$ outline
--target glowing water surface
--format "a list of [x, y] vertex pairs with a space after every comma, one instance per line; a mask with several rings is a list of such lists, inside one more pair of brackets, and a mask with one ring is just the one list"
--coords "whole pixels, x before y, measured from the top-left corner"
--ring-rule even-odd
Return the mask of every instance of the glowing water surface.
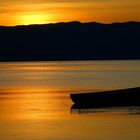
[[44, 62], [24, 62], [0, 63], [0, 139], [3, 140], [72, 140], [89, 140], [93, 139], [98, 140], [140, 140], [140, 107], [124, 107], [120, 108], [118, 107], [104, 108], [82, 109], [71, 109], [72, 103], [68, 95], [72, 92], [80, 92], [121, 88], [139, 86], [140, 82], [140, 61], [137, 60], [133, 61], [86, 61]]

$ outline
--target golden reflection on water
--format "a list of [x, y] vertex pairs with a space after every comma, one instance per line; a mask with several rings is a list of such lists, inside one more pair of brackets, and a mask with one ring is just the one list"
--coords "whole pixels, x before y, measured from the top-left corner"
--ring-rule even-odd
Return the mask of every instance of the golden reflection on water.
[[58, 99], [65, 98], [64, 93], [63, 94], [57, 93], [50, 93], [46, 90], [45, 92], [44, 89], [37, 90], [33, 89], [26, 88], [28, 89], [22, 89], [21, 91], [18, 89], [12, 89], [12, 91], [8, 93], [8, 91], [3, 92], [3, 93], [0, 97], [0, 107], [3, 115], [0, 116], [1, 119], [5, 119], [14, 120], [18, 119], [25, 120], [38, 120], [47, 119], [47, 120], [51, 119], [55, 119], [60, 118], [61, 115], [62, 119], [64, 116], [59, 109], [64, 108], [65, 104], [64, 104], [58, 101], [60, 100]]
[[18, 89], [16, 90], [12, 89], [11, 93], [5, 90], [5, 94], [0, 94], [0, 139], [7, 140], [23, 140], [27, 139], [31, 140], [34, 139], [38, 140], [47, 139], [51, 140], [56, 139], [80, 139], [78, 140], [87, 139], [93, 139], [106, 140], [106, 139], [110, 140], [115, 139], [122, 140], [126, 139], [133, 140], [133, 139], [138, 140], [140, 137], [139, 133], [140, 127], [140, 115], [132, 115], [123, 112], [121, 109], [117, 111], [117, 113], [113, 111], [109, 112], [105, 111], [97, 112], [82, 114], [71, 114], [70, 107], [71, 109], [72, 103], [69, 97], [69, 93], [65, 92], [61, 93], [50, 93], [46, 91], [41, 89], [37, 91], [27, 88], [23, 91]]
[[140, 80], [140, 74], [139, 76], [140, 68], [140, 61], [136, 60], [134, 61], [75, 61], [63, 62], [65, 61], [51, 62], [22, 62], [0, 63], [0, 90], [3, 88], [9, 89], [12, 88], [27, 89], [38, 90], [45, 88], [48, 92], [52, 92], [52, 90], [57, 92], [60, 91], [69, 91], [67, 92], [73, 91], [77, 92], [78, 91], [89, 91], [109, 89], [116, 88], [125, 88], [130, 87], [139, 86]]
[[51, 62], [52, 61], [48, 62], [16, 62], [12, 63], [4, 62], [6, 63], [1, 63], [0, 68], [0, 70], [15, 70], [20, 71], [25, 70], [29, 71], [40, 70], [40, 71], [45, 70], [79, 70], [113, 70], [117, 70], [119, 71], [124, 70], [122, 71], [128, 70], [137, 71], [135, 70], [140, 70], [139, 60], [134, 60], [136, 61], [131, 60], [127, 61], [122, 61], [116, 60], [118, 61], [78, 61], [72, 62], [74, 61], [64, 62], [65, 61]]
[[121, 108], [119, 109], [107, 110], [103, 108], [102, 110], [98, 109], [94, 109], [90, 112], [86, 113], [76, 114], [71, 113], [72, 100], [70, 100], [69, 93], [74, 92], [78, 92], [91, 91], [104, 88], [113, 88], [113, 83], [117, 87], [139, 85], [140, 61], [103, 61], [98, 62], [94, 61], [82, 61], [80, 62], [40, 62], [6, 63], [1, 63], [0, 68], [0, 140], [85, 140], [85, 139], [89, 140], [93, 139], [98, 140], [140, 140], [140, 116], [135, 108], [132, 110], [136, 112], [134, 114], [130, 108], [125, 110]]

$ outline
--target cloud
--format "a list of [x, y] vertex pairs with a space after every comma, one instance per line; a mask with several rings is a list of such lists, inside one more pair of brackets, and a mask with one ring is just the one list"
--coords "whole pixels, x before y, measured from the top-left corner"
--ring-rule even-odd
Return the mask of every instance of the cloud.
[[44, 4], [49, 3], [70, 3], [70, 2], [74, 3], [81, 2], [79, 3], [83, 2], [86, 3], [91, 2], [98, 3], [102, 2], [104, 3], [108, 3], [112, 2], [110, 3], [117, 1], [115, 2], [120, 1], [129, 1], [127, 0], [23, 0], [25, 1], [17, 0], [0, 0], [1, 5], [3, 3], [4, 4], [9, 3], [13, 4], [11, 3], [15, 4], [20, 3], [20, 4], [24, 3], [28, 4], [29, 3], [46, 3]]
[[81, 9], [81, 14], [82, 14], [84, 10], [85, 13], [89, 12], [91, 14], [96, 12], [97, 13], [104, 13], [105, 10], [109, 12], [107, 13], [111, 13], [115, 11], [117, 14], [117, 10], [120, 14], [120, 11], [127, 13], [129, 8], [129, 13], [132, 12], [136, 11], [140, 13], [140, 1], [138, 0], [133, 0], [133, 2], [130, 0], [23, 0], [25, 1], [18, 0], [0, 0], [0, 14], [13, 14], [28, 13], [30, 14], [35, 13], [46, 12], [53, 13], [65, 11], [66, 12], [75, 11], [75, 13], [80, 11]]

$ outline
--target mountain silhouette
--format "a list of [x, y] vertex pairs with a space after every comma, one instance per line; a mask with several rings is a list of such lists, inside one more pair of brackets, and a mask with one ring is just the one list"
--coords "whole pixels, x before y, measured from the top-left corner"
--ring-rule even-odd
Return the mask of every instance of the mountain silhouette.
[[120, 23], [104, 24], [92, 22], [90, 23], [82, 23], [74, 21], [75, 22], [63, 23], [64, 22], [52, 24], [36, 25], [18, 26], [12, 27], [8, 27], [0, 26], [0, 61], [31, 61], [52, 60], [98, 60], [98, 59], [102, 60], [111, 59], [140, 59], [140, 22], [130, 22]]

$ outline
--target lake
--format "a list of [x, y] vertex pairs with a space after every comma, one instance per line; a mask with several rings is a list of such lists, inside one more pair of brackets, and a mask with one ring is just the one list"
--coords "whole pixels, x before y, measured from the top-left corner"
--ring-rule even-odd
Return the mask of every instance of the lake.
[[124, 88], [140, 86], [140, 60], [115, 60], [110, 61], [71, 61], [27, 62], [0, 62], [0, 139], [3, 140], [140, 140], [140, 107], [130, 106], [132, 107], [117, 107], [103, 108], [81, 109], [71, 109], [73, 104], [69, 97], [70, 93], [81, 92], [88, 92]]

